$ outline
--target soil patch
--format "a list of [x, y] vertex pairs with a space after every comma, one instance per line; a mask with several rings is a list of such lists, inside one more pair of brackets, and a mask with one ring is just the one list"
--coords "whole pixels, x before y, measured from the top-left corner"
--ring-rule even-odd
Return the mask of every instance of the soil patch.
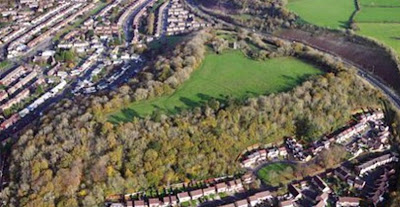
[[284, 30], [280, 32], [278, 36], [289, 40], [301, 42], [321, 50], [338, 56], [347, 61], [376, 75], [397, 91], [400, 91], [400, 73], [396, 64], [385, 50], [373, 45], [369, 45], [342, 35], [331, 32], [326, 32], [315, 34], [300, 30], [296, 30]]

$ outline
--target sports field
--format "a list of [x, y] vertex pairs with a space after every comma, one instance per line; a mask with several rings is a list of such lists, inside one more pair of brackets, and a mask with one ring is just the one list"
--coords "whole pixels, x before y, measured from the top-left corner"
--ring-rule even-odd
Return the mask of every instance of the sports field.
[[355, 6], [354, 1], [350, 0], [288, 0], [288, 8], [294, 12], [307, 22], [320, 26], [327, 27], [334, 29], [341, 28], [346, 28], [350, 17], [355, 10]]
[[226, 100], [227, 96], [242, 99], [262, 94], [269, 94], [288, 90], [299, 84], [310, 76], [323, 73], [320, 70], [313, 66], [294, 58], [288, 57], [278, 58], [265, 61], [257, 61], [249, 59], [243, 55], [240, 51], [230, 51], [220, 55], [212, 53], [207, 55], [201, 67], [195, 71], [187, 81], [171, 95], [158, 97], [150, 100], [133, 103], [126, 108], [110, 115], [110, 119], [113, 123], [131, 121], [134, 116], [142, 116], [151, 115], [155, 110], [159, 110], [165, 113], [175, 113], [182, 110], [199, 106], [211, 98], [215, 98], [222, 101]]
[[291, 165], [283, 163], [273, 163], [275, 164], [270, 164], [265, 167], [264, 167], [257, 172], [257, 174], [258, 178], [262, 180], [265, 184], [273, 186], [276, 186], [280, 184], [285, 184], [293, 179], [294, 179], [293, 171], [293, 167]]

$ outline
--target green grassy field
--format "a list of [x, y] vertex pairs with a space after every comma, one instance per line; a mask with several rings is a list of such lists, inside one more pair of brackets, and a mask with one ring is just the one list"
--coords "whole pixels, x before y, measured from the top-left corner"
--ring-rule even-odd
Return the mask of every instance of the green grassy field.
[[280, 183], [285, 184], [290, 181], [294, 179], [293, 171], [293, 167], [291, 165], [282, 163], [274, 163], [276, 164], [271, 164], [259, 170], [257, 173], [258, 178], [262, 180], [265, 184], [273, 186], [276, 186], [280, 184]]
[[358, 12], [355, 18], [356, 23], [357, 22], [367, 22], [376, 23], [374, 22], [383, 23], [400, 23], [400, 7], [389, 8], [381, 7], [363, 7], [360, 12]]
[[187, 81], [171, 95], [167, 96], [163, 96], [149, 100], [133, 103], [126, 108], [110, 115], [110, 121], [114, 123], [121, 122], [131, 121], [133, 117], [138, 116], [142, 117], [146, 115], [151, 115], [156, 109], [166, 113], [176, 113], [182, 110], [199, 106], [211, 98], [215, 98], [223, 101], [228, 96], [241, 99], [262, 94], [267, 94], [286, 91], [299, 84], [310, 76], [323, 73], [313, 66], [303, 62], [297, 59], [288, 57], [272, 59], [267, 61], [257, 61], [249, 59], [243, 55], [240, 51], [232, 51], [219, 55], [212, 53], [207, 55], [201, 67], [195, 71]]
[[359, 29], [357, 33], [364, 36], [373, 38], [379, 41], [392, 48], [400, 55], [400, 0], [360, 0], [361, 7], [361, 11], [356, 15], [355, 20]]
[[288, 7], [289, 9], [299, 15], [305, 21], [319, 26], [328, 27], [333, 29], [342, 28], [346, 28], [350, 17], [355, 10], [355, 6], [354, 1], [350, 0], [289, 0]]
[[[396, 50], [400, 55], [400, 0], [360, 0], [361, 10], [355, 15], [354, 19], [359, 29], [357, 33], [364, 36], [373, 38]], [[333, 28], [343, 27], [349, 19], [355, 8], [354, 0], [293, 0], [289, 0], [288, 8], [299, 15], [303, 19], [309, 23], [321, 26], [326, 26]]]
[[368, 7], [367, 6], [373, 7], [376, 6], [395, 7], [400, 7], [400, 0], [360, 0], [361, 7], [362, 6]]
[[358, 25], [360, 29], [359, 34], [376, 39], [391, 47], [395, 50], [396, 50], [399, 55], [400, 53], [400, 24], [396, 23], [359, 23]]

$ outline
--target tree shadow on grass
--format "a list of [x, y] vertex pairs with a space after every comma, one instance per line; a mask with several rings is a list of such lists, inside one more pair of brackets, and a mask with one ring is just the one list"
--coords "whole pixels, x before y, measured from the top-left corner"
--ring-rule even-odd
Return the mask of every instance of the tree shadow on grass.
[[115, 115], [111, 116], [110, 121], [112, 124], [116, 124], [129, 122], [133, 120], [134, 117], [140, 117], [140, 115], [134, 110], [130, 108], [125, 108], [121, 110], [122, 115], [121, 116]]
[[281, 75], [280, 77], [286, 80], [288, 80], [287, 81], [283, 87], [279, 90], [278, 89], [277, 93], [290, 91], [290, 90], [299, 85], [300, 85], [311, 78], [310, 77], [314, 76], [311, 74], [306, 74], [296, 77], [294, 77], [286, 75]]
[[400, 37], [397, 37], [394, 36], [390, 37], [391, 39], [398, 40], [399, 42], [400, 38]]

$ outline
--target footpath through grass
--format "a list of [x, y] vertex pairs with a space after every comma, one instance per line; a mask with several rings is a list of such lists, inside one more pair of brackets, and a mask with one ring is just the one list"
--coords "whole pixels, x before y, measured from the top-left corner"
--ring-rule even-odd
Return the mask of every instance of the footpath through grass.
[[295, 13], [301, 17], [305, 21], [319, 26], [328, 27], [334, 29], [343, 28], [347, 28], [349, 19], [352, 14], [355, 10], [355, 5], [354, 1], [350, 0], [288, 0], [288, 8]]
[[273, 59], [265, 61], [257, 61], [247, 58], [239, 51], [230, 51], [220, 55], [210, 53], [207, 55], [201, 67], [194, 72], [188, 80], [171, 95], [167, 95], [144, 101], [136, 102], [131, 103], [128, 107], [109, 116], [110, 121], [114, 123], [131, 121], [133, 117], [143, 117], [147, 115], [151, 115], [154, 111], [158, 110], [164, 113], [172, 114], [179, 112], [184, 109], [189, 109], [203, 104], [212, 98], [224, 101], [228, 96], [230, 97], [242, 99], [255, 96], [262, 94], [268, 94], [286, 91], [299, 84], [312, 75], [320, 74], [323, 72], [312, 65], [291, 57], [285, 57]]
[[275, 164], [270, 164], [259, 170], [257, 173], [258, 178], [262, 180], [265, 184], [273, 186], [276, 186], [280, 184], [285, 184], [295, 178], [293, 174], [293, 166], [290, 165], [285, 163], [273, 163]]

